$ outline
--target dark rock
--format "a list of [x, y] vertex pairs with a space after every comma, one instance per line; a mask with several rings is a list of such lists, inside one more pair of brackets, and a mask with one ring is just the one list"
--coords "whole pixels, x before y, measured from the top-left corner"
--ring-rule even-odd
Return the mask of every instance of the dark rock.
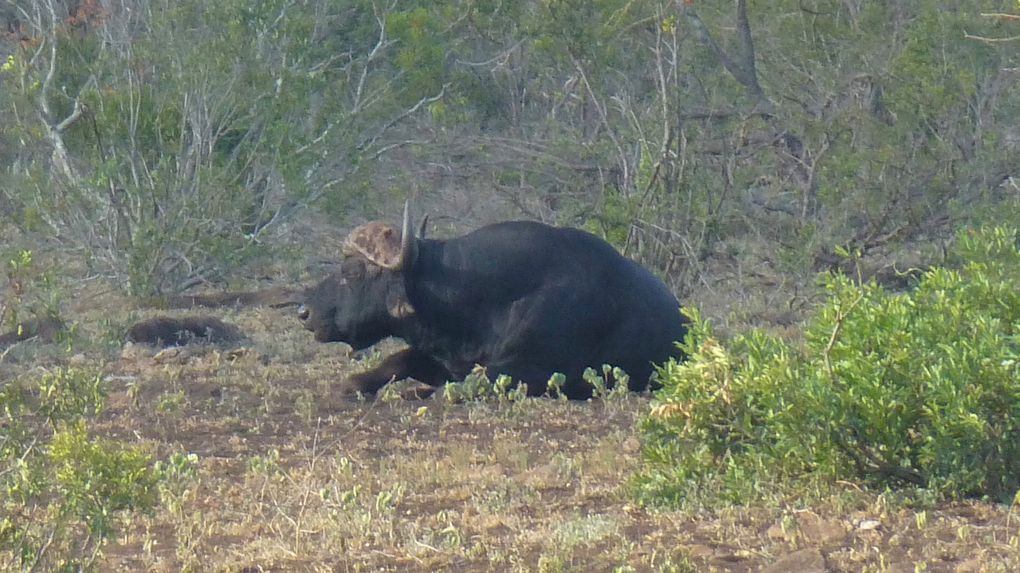
[[127, 330], [127, 341], [163, 347], [180, 346], [195, 343], [213, 343], [234, 342], [244, 339], [242, 332], [236, 327], [214, 317], [203, 316], [169, 317], [162, 316], [139, 321]]
[[59, 334], [66, 331], [66, 327], [60, 319], [52, 317], [26, 320], [17, 325], [10, 331], [0, 335], [0, 350], [19, 342], [30, 339], [36, 339], [43, 342], [53, 342]]

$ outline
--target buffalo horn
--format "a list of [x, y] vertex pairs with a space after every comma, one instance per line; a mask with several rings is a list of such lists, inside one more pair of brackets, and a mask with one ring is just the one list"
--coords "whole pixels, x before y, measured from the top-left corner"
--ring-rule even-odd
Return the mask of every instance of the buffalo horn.
[[414, 263], [417, 253], [417, 241], [412, 230], [410, 218], [409, 200], [405, 202], [401, 235], [401, 256], [396, 270], [410, 268]]
[[427, 225], [428, 221], [428, 214], [425, 214], [419, 226], [418, 232], [416, 236], [417, 239], [422, 239], [426, 238]]

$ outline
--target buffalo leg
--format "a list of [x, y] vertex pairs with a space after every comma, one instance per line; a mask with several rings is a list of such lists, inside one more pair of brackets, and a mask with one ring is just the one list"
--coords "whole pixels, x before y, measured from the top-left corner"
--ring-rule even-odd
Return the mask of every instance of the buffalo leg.
[[371, 370], [351, 376], [344, 389], [350, 393], [359, 392], [366, 394], [374, 394], [388, 382], [411, 378], [433, 387], [442, 386], [450, 377], [445, 368], [431, 357], [413, 348], [408, 348], [384, 358], [380, 364]]

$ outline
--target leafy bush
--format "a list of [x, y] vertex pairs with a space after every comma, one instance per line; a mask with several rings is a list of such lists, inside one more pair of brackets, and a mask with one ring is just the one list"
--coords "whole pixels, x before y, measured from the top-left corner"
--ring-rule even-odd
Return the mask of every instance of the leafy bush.
[[649, 503], [739, 503], [838, 479], [856, 480], [882, 487], [917, 486], [941, 498], [980, 496], [1010, 498], [1020, 487], [1020, 289], [1020, 251], [1015, 230], [998, 229], [960, 234], [957, 247], [958, 270], [934, 269], [924, 274], [914, 292], [890, 294], [875, 283], [856, 284], [841, 274], [824, 277], [828, 300], [806, 327], [803, 349], [757, 331], [741, 335], [725, 347], [712, 337], [709, 326], [692, 313], [694, 324], [684, 345], [690, 360], [665, 364], [661, 372], [664, 384], [650, 413], [643, 421], [645, 467], [637, 481], [639, 496]]
[[58, 318], [62, 296], [62, 292], [57, 284], [52, 272], [43, 270], [36, 262], [32, 251], [26, 250], [0, 253], [0, 260], [5, 263], [5, 278], [7, 296], [0, 304], [0, 328], [21, 329], [26, 321], [33, 318], [37, 319]]
[[173, 481], [184, 478], [193, 459], [178, 456], [165, 465], [153, 463], [151, 456], [140, 448], [89, 435], [88, 421], [103, 409], [106, 394], [99, 373], [87, 370], [57, 369], [34, 381], [9, 381], [0, 387], [0, 570], [22, 570], [79, 571], [91, 569], [107, 539], [115, 533], [121, 516], [133, 511], [150, 512], [156, 508], [161, 494], [173, 494]]

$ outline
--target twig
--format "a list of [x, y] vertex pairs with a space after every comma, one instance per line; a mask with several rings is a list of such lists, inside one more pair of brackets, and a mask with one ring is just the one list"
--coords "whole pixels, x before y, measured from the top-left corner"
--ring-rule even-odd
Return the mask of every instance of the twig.
[[450, 84], [444, 84], [438, 94], [434, 96], [427, 96], [418, 101], [415, 105], [399, 114], [379, 129], [370, 139], [359, 144], [356, 148], [359, 151], [363, 151], [373, 145], [387, 131], [399, 122], [417, 112], [422, 106], [436, 102], [443, 98], [446, 90]]
[[[299, 549], [299, 544], [301, 531], [301, 525], [311, 492], [311, 487], [306, 487], [303, 495], [295, 524], [294, 545], [295, 549]], [[322, 420], [319, 416], [313, 438], [311, 457], [309, 468], [309, 476], [313, 476], [318, 456], [317, 451], [321, 425]]]
[[[988, 43], [1002, 43], [1020, 40], [1020, 35], [1002, 38], [993, 38], [968, 34], [969, 33], [964, 32], [964, 38], [976, 40]], [[1002, 13], [981, 13], [981, 17], [994, 18], [1005, 20], [1017, 21], [1020, 20], [1020, 15], [1016, 14]]]
[[999, 18], [1009, 20], [1020, 20], [1020, 15], [1016, 14], [1002, 13], [981, 13], [980, 16], [985, 17]]
[[964, 38], [976, 40], [988, 43], [1002, 43], [1011, 42], [1015, 41], [1020, 40], [1020, 35], [1001, 38], [992, 38], [980, 36], [969, 34], [965, 32], [964, 34]]
[[826, 369], [831, 381], [835, 384], [838, 382], [832, 367], [831, 358], [831, 352], [845, 323], [846, 319], [849, 315], [864, 298], [864, 294], [862, 291], [845, 311], [839, 310], [836, 319], [836, 324], [831, 334], [823, 353]]

